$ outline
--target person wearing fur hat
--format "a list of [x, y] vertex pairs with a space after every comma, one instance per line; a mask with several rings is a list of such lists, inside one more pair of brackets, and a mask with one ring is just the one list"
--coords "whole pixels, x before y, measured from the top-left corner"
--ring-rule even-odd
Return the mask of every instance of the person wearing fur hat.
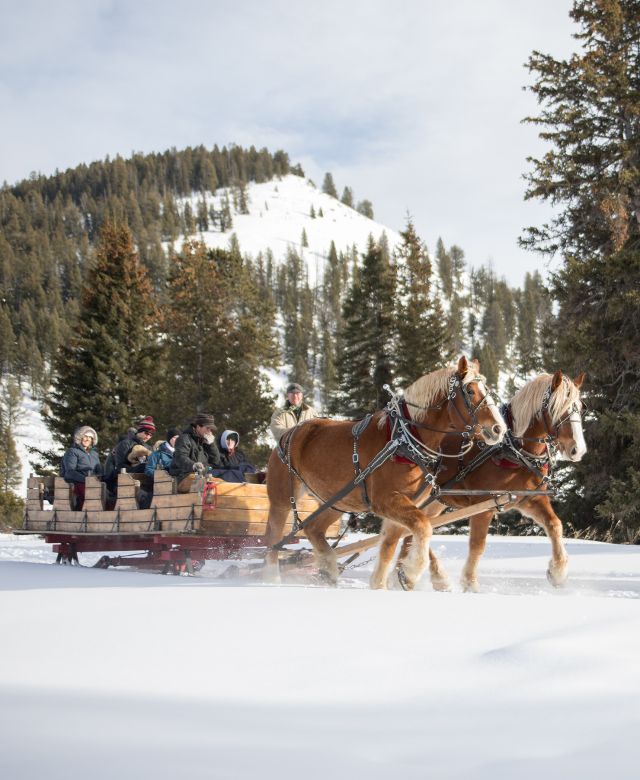
[[95, 448], [98, 438], [96, 431], [89, 426], [81, 426], [74, 433], [73, 444], [65, 453], [61, 461], [60, 474], [66, 482], [73, 485], [74, 502], [76, 511], [83, 508], [85, 490], [85, 480], [88, 475], [102, 475], [103, 471], [98, 454]]
[[270, 424], [270, 430], [277, 443], [288, 430], [305, 421], [319, 416], [315, 409], [304, 401], [304, 389], [297, 383], [290, 383], [286, 389], [286, 400], [284, 407], [276, 409], [272, 416]]
[[197, 474], [203, 474], [209, 467], [217, 469], [222, 468], [223, 464], [216, 444], [214, 434], [216, 430], [215, 420], [212, 415], [201, 413], [194, 418], [192, 422], [177, 439], [173, 459], [169, 468], [169, 473], [178, 479], [178, 492], [183, 493], [189, 492]]
[[172, 461], [175, 449], [175, 445], [181, 430], [175, 427], [168, 429], [166, 436], [166, 440], [161, 440], [156, 443], [154, 450], [145, 463], [145, 474], [149, 477], [153, 478], [157, 469], [168, 471]]
[[246, 474], [255, 474], [256, 470], [254, 466], [248, 463], [244, 454], [238, 447], [240, 438], [238, 432], [231, 430], [224, 430], [218, 438], [218, 443], [221, 459], [223, 464], [223, 468], [213, 469], [211, 473], [215, 476], [229, 482], [243, 482], [247, 481]]

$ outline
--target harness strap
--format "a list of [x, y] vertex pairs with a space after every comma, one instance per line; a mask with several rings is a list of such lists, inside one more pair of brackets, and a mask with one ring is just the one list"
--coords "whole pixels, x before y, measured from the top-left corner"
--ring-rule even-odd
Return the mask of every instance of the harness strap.
[[[352, 427], [353, 445], [353, 453], [352, 458], [356, 479], [362, 472], [360, 466], [360, 462], [358, 450], [358, 444], [360, 436], [368, 426], [373, 416], [372, 414], [367, 414], [363, 419], [359, 421]], [[362, 480], [361, 486], [363, 501], [369, 512], [371, 512], [371, 505], [366, 484], [366, 480]]]
[[271, 546], [273, 550], [279, 550], [292, 541], [300, 530], [304, 530], [314, 519], [327, 509], [331, 507], [351, 492], [353, 488], [360, 484], [374, 471], [385, 463], [394, 453], [400, 445], [401, 441], [396, 439], [389, 442], [384, 447], [372, 460], [365, 469], [360, 472], [355, 478], [327, 500], [316, 510], [309, 515], [304, 521], [299, 524], [298, 528], [293, 530], [279, 542]]

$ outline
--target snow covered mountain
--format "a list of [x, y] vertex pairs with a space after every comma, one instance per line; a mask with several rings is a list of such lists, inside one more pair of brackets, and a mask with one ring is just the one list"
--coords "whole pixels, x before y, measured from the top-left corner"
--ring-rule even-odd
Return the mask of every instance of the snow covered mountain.
[[[276, 261], [283, 260], [289, 247], [295, 249], [304, 260], [309, 271], [309, 282], [313, 286], [321, 274], [332, 240], [338, 252], [349, 250], [355, 245], [360, 253], [366, 250], [369, 234], [377, 240], [385, 232], [391, 249], [402, 240], [398, 232], [369, 218], [316, 188], [310, 180], [292, 174], [265, 183], [247, 185], [247, 198], [248, 214], [240, 214], [233, 209], [233, 226], [224, 232], [213, 230], [199, 232], [193, 237], [202, 240], [208, 247], [227, 248], [232, 235], [236, 235], [242, 251], [254, 257], [270, 248]], [[225, 200], [233, 200], [232, 188], [220, 188], [213, 194], [208, 194], [205, 199], [208, 210], [223, 211]], [[192, 213], [196, 214], [202, 195], [178, 199], [178, 207], [183, 213], [185, 204], [189, 203]], [[308, 247], [303, 246], [303, 230], [306, 235]]]

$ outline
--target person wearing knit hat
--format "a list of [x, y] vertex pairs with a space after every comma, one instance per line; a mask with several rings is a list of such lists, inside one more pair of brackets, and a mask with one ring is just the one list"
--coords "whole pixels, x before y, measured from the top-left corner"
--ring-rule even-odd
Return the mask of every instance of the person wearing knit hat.
[[73, 443], [63, 456], [60, 467], [60, 474], [68, 484], [73, 485], [74, 502], [76, 511], [83, 508], [85, 490], [85, 483], [87, 475], [102, 475], [103, 471], [98, 454], [95, 448], [98, 438], [96, 431], [89, 426], [81, 426], [74, 432]]
[[146, 416], [137, 423], [136, 430], [137, 433], [148, 433], [150, 439], [152, 435], [157, 429], [151, 416]]
[[270, 431], [278, 443], [282, 437], [288, 430], [305, 421], [319, 416], [315, 409], [304, 401], [304, 391], [301, 385], [295, 382], [291, 382], [286, 389], [286, 401], [284, 407], [276, 409], [273, 413], [270, 424]]
[[202, 474], [208, 469], [218, 469], [224, 467], [214, 436], [216, 429], [214, 417], [206, 413], [199, 413], [193, 418], [192, 422], [176, 441], [173, 458], [168, 472], [178, 479], [178, 492], [184, 493], [189, 492], [197, 474]]
[[141, 418], [135, 423], [134, 430], [130, 429], [118, 442], [113, 449], [109, 459], [112, 466], [108, 483], [111, 488], [115, 487], [118, 473], [124, 468], [129, 473], [144, 473], [145, 467], [145, 462], [138, 459], [135, 463], [131, 463], [129, 456], [135, 445], [141, 445], [150, 450], [148, 443], [155, 433], [156, 427], [152, 417], [146, 416]]

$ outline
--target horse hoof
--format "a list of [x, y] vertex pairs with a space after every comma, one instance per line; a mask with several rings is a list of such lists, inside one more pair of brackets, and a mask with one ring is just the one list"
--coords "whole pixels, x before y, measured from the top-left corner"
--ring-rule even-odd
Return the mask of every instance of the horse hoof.
[[415, 583], [411, 582], [407, 576], [403, 568], [399, 567], [396, 571], [397, 571], [397, 578], [400, 585], [403, 590], [408, 591], [413, 590]]
[[446, 579], [439, 579], [435, 581], [432, 580], [432, 586], [434, 591], [443, 592], [450, 592], [452, 588], [450, 582]]
[[552, 586], [556, 588], [560, 588], [566, 586], [567, 577], [566, 573], [559, 576], [553, 573], [551, 569], [548, 569], [546, 573], [547, 579]]
[[320, 584], [331, 587], [337, 587], [338, 583], [338, 580], [336, 576], [325, 570], [319, 570], [317, 574], [317, 579]]
[[462, 581], [462, 586], [463, 592], [478, 593], [480, 592], [480, 587], [478, 581]]

